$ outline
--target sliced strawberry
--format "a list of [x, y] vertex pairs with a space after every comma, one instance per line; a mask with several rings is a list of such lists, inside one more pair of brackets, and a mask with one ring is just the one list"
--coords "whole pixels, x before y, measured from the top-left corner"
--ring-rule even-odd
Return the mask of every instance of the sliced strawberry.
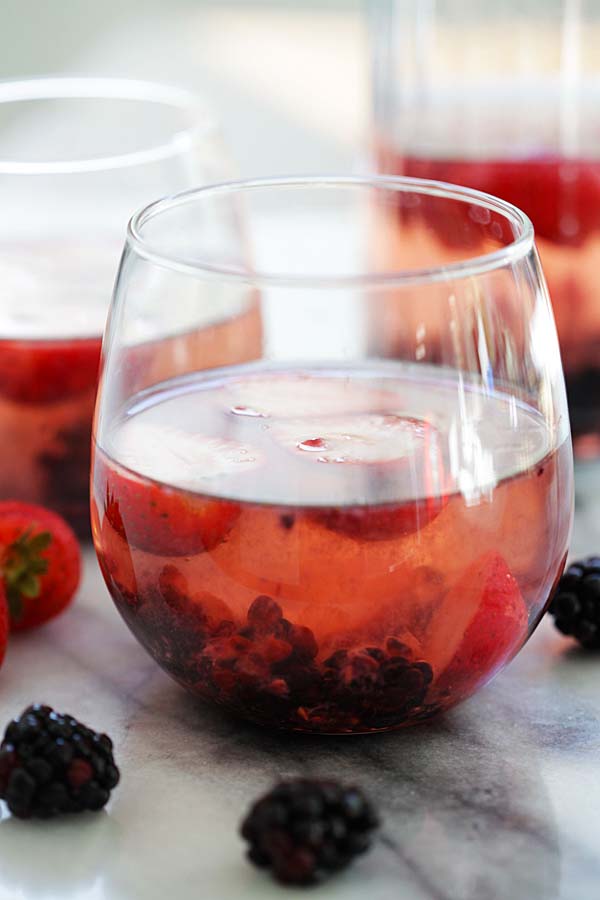
[[75, 534], [65, 521], [57, 514], [38, 506], [17, 501], [0, 502], [0, 568], [4, 581], [9, 608], [11, 629], [16, 631], [26, 629], [45, 622], [60, 613], [70, 604], [80, 580], [80, 550]]
[[369, 465], [387, 463], [401, 463], [416, 456], [430, 444], [433, 433], [437, 434], [436, 429], [423, 420], [391, 413], [357, 413], [352, 415], [332, 416], [312, 416], [283, 420], [271, 426], [271, 434], [283, 447], [299, 454], [298, 458], [324, 463]]
[[160, 426], [133, 419], [124, 426], [113, 441], [115, 457], [131, 471], [126, 471], [110, 463], [99, 453], [95, 465], [95, 496], [103, 498], [104, 512], [115, 531], [134, 547], [156, 555], [173, 556], [191, 555], [212, 549], [225, 539], [240, 513], [239, 504], [206, 496], [218, 492], [220, 479], [245, 478], [245, 474], [259, 464], [260, 458], [251, 448], [238, 442], [217, 440], [169, 426]]
[[112, 499], [104, 508], [105, 515], [116, 534], [133, 547], [155, 555], [172, 556], [188, 556], [212, 549], [225, 539], [240, 513], [239, 504], [226, 501], [203, 499], [195, 495], [139, 479], [105, 467], [104, 472], [105, 493]]
[[528, 612], [518, 585], [501, 554], [489, 552], [473, 563], [449, 591], [435, 612], [424, 647], [425, 657], [440, 675], [436, 684], [436, 693], [452, 695], [453, 699], [461, 698], [473, 692], [478, 686], [491, 678], [517, 651], [526, 637], [528, 626]]
[[389, 504], [378, 506], [360, 506], [335, 508], [320, 510], [315, 516], [319, 522], [328, 528], [355, 539], [369, 541], [394, 539], [417, 531], [423, 528], [437, 516], [447, 503], [447, 497], [443, 496], [412, 501], [402, 504]]
[[406, 494], [410, 499], [400, 502], [385, 502], [374, 504], [341, 504], [316, 510], [311, 515], [326, 527], [356, 539], [371, 540], [392, 539], [421, 529], [440, 513], [448, 501], [437, 430], [426, 421], [392, 413], [358, 413], [353, 415], [308, 417], [278, 422], [270, 428], [274, 438], [305, 461], [317, 465], [333, 465], [346, 472], [345, 481], [356, 490], [383, 497]]
[[100, 517], [98, 510], [98, 505], [94, 497], [91, 502], [92, 529], [96, 539], [96, 546], [100, 568], [109, 589], [116, 588], [122, 596], [129, 599], [134, 606], [137, 602], [137, 582], [131, 550], [123, 535], [123, 529], [118, 507], [109, 495], [101, 506], [109, 512]]
[[20, 403], [45, 404], [64, 400], [95, 388], [97, 380], [102, 339], [98, 338], [58, 340], [0, 340], [0, 395]]
[[129, 546], [157, 555], [170, 556], [188, 556], [212, 549], [226, 537], [240, 513], [239, 505], [226, 501], [204, 499], [194, 494], [154, 483], [111, 467], [98, 455], [96, 459], [95, 478], [97, 496], [104, 497], [100, 542], [106, 549], [106, 556], [118, 570], [110, 573], [112, 577], [120, 576], [126, 586], [135, 582]]

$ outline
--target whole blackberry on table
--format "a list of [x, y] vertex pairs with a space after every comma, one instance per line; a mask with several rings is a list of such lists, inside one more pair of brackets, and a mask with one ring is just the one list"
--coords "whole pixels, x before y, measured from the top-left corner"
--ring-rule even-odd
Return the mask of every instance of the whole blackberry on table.
[[353, 858], [370, 848], [372, 831], [379, 825], [379, 820], [372, 806], [358, 788], [344, 786], [332, 781], [297, 779], [283, 781], [253, 805], [241, 825], [241, 835], [249, 844], [248, 857], [257, 866], [269, 868], [281, 883], [307, 885], [316, 883], [349, 864]]
[[588, 649], [600, 649], [600, 556], [592, 556], [572, 564], [566, 570], [560, 581], [549, 610], [554, 617], [556, 626], [563, 634], [572, 636]]
[[107, 735], [97, 733], [68, 715], [61, 715], [48, 706], [36, 704], [28, 707], [19, 717], [8, 724], [0, 748], [0, 799], [5, 800], [11, 813], [18, 818], [49, 818], [63, 813], [101, 810], [107, 802], [111, 791], [119, 782], [119, 773], [112, 754], [112, 742]]

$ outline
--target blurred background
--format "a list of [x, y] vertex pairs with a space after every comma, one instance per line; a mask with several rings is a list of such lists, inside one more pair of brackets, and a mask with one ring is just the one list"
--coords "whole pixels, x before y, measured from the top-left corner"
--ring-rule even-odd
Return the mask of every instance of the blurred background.
[[368, 64], [362, 0], [318, 0], [256, 2], [252, 0], [68, 0], [3, 0], [1, 8], [0, 49], [0, 79], [54, 74], [128, 76], [190, 87], [204, 97], [220, 122], [226, 139], [235, 154], [242, 175], [348, 170], [355, 166], [363, 144], [367, 118]]

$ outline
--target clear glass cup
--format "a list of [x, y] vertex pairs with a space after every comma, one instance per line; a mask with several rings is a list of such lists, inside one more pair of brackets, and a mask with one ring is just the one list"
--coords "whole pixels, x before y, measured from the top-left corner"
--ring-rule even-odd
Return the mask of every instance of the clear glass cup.
[[[529, 220], [514, 207], [493, 198], [447, 184], [378, 177], [259, 180], [212, 186], [153, 203], [132, 219], [106, 333], [93, 443], [92, 514], [94, 540], [105, 581], [125, 622], [157, 662], [188, 690], [267, 726], [325, 733], [371, 732], [418, 722], [466, 698], [505, 665], [533, 632], [565, 563], [572, 513], [572, 459], [564, 384], [553, 319]], [[232, 359], [232, 341], [215, 332], [209, 349], [204, 342], [206, 319], [221, 316], [221, 304], [250, 309], [260, 296], [265, 343], [261, 355], [249, 356], [244, 342]], [[391, 359], [380, 353], [369, 327], [380, 315], [389, 328], [402, 324], [404, 357]], [[140, 344], [135, 325], [143, 314], [149, 333]], [[446, 239], [450, 224], [458, 234], [450, 247]]]
[[185, 91], [145, 82], [92, 78], [51, 78], [0, 83], [0, 446], [0, 499], [15, 498], [52, 507], [68, 518], [80, 535], [89, 534], [89, 483], [90, 439], [102, 334], [123, 239], [124, 225], [135, 210], [154, 197], [232, 175], [216, 127], [196, 97]]
[[[596, 274], [600, 265], [600, 80], [600, 5], [590, 0], [501, 0], [492, 4], [469, 0], [439, 0], [435, 4], [412, 0], [372, 0], [374, 149], [379, 172], [435, 179], [466, 185], [502, 197], [525, 211], [532, 220], [556, 318], [565, 373], [576, 456], [584, 458], [600, 455], [600, 282]], [[381, 335], [393, 353], [394, 334]]]

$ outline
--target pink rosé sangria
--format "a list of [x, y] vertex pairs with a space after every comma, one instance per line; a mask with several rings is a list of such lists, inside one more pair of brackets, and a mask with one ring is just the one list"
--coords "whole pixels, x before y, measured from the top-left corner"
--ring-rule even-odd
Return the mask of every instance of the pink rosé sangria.
[[[372, 732], [416, 723], [465, 699], [504, 667], [535, 629], [564, 566], [572, 513], [572, 457], [558, 347], [528, 222], [517, 209], [468, 190], [433, 189], [424, 182], [372, 177], [364, 179], [268, 179], [207, 187], [152, 206], [135, 217], [108, 327], [95, 426], [92, 473], [93, 536], [103, 576], [122, 618], [154, 659], [188, 691], [267, 726], [325, 733]], [[129, 377], [128, 329], [135, 320], [135, 298], [142, 296], [150, 317], [159, 316], [170, 281], [181, 286], [185, 278], [198, 307], [260, 291], [264, 330], [263, 354], [256, 361], [177, 373], [168, 335], [137, 362], [141, 382]], [[425, 268], [416, 257], [401, 269], [372, 268], [374, 241], [397, 236], [397, 209], [427, 207], [435, 227], [466, 210], [477, 209], [468, 238], [449, 261], [432, 243]], [[410, 363], [373, 354], [366, 325], [376, 305], [421, 315], [420, 347], [426, 345], [428, 318], [445, 355], [433, 361], [416, 350]], [[244, 235], [257, 256], [241, 265], [229, 230], [218, 228], [232, 207], [245, 212]], [[139, 294], [134, 288], [152, 260], [161, 274], [152, 294]], [[195, 234], [194, 256], [186, 256], [187, 239]]]
[[[102, 571], [119, 610], [134, 634], [167, 672], [196, 693], [267, 725], [326, 732], [373, 731], [415, 722], [470, 695], [511, 659], [532, 631], [564, 561], [570, 518], [568, 444], [553, 445], [540, 414], [500, 393], [490, 394], [434, 372], [381, 366], [370, 369], [243, 369], [222, 377], [199, 374], [165, 384], [133, 400], [95, 450], [93, 524]], [[483, 471], [476, 485], [463, 466], [472, 451]], [[466, 406], [476, 433], [460, 434], [460, 404]], [[448, 437], [456, 430], [456, 457], [452, 459]], [[560, 505], [563, 513], [550, 522], [547, 510]], [[507, 422], [512, 419], [513, 442], [507, 438]]]

